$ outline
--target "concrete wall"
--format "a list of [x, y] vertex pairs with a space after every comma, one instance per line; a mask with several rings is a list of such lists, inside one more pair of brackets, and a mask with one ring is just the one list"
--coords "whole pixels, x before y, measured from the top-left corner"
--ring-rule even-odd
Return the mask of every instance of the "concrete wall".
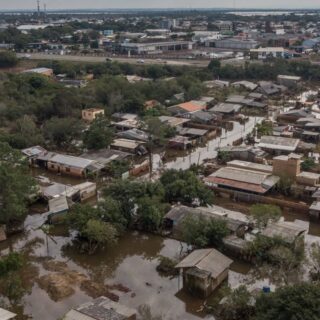
[[48, 171], [64, 174], [77, 177], [83, 177], [86, 175], [85, 170], [81, 169], [82, 168], [69, 167], [63, 166], [63, 165], [48, 161], [48, 165], [47, 167]]
[[296, 177], [300, 172], [300, 165], [301, 161], [298, 159], [289, 159], [288, 161], [284, 160], [277, 159], [273, 159], [273, 174], [281, 177], [282, 176], [289, 177], [295, 179]]

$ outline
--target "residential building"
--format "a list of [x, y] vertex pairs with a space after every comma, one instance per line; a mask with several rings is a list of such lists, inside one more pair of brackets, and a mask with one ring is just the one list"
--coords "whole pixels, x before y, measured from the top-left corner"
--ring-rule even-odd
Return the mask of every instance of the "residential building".
[[119, 139], [121, 138], [117, 139], [114, 139], [110, 146], [113, 149], [122, 151], [127, 152], [133, 154], [139, 155], [143, 155], [147, 154], [147, 151], [144, 145], [146, 143], [139, 141], [135, 140], [123, 139]]
[[137, 313], [135, 309], [129, 308], [117, 302], [112, 301], [108, 298], [102, 296], [90, 302], [85, 303], [81, 305], [70, 310], [63, 318], [63, 320], [125, 320], [136, 320], [136, 315]]
[[47, 68], [46, 68], [42, 67], [44, 68], [39, 68], [29, 69], [22, 72], [23, 73], [33, 73], [43, 75], [49, 77], [53, 76], [53, 69]]
[[193, 43], [188, 41], [168, 41], [166, 42], [160, 42], [130, 43], [132, 42], [124, 43], [120, 44], [120, 46], [119, 50], [124, 53], [127, 53], [139, 55], [153, 54], [158, 53], [174, 51], [188, 50], [192, 50], [193, 48]]
[[283, 221], [279, 221], [274, 223], [270, 223], [261, 233], [261, 235], [262, 235], [269, 238], [276, 238], [274, 237], [280, 238], [284, 241], [289, 244], [292, 244], [296, 242], [298, 238], [303, 239], [304, 235], [308, 229], [308, 227], [301, 225], [295, 221], [293, 222]]
[[242, 107], [240, 104], [224, 103], [220, 103], [213, 107], [214, 108], [209, 109], [209, 112], [225, 115], [223, 116], [231, 116], [236, 114], [239, 113]]
[[178, 115], [177, 116], [186, 114], [190, 114], [194, 113], [198, 111], [205, 110], [206, 108], [207, 103], [204, 101], [188, 101], [190, 102], [185, 102], [180, 104], [169, 107], [168, 110], [169, 111], [174, 115]]
[[231, 38], [229, 39], [215, 40], [211, 40], [207, 42], [206, 41], [206, 46], [211, 47], [221, 48], [237, 50], [249, 50], [257, 47], [259, 44], [258, 42], [252, 39], [241, 39]]
[[301, 77], [297, 76], [283, 75], [278, 75], [277, 78], [278, 84], [281, 85], [285, 86], [291, 89], [297, 88], [298, 84], [301, 80]]
[[211, 188], [217, 188], [256, 194], [264, 195], [273, 188], [274, 188], [280, 179], [279, 177], [272, 174], [259, 171], [256, 171], [254, 167], [243, 169], [228, 166], [220, 169], [204, 179], [204, 183]]
[[252, 49], [250, 51], [251, 58], [254, 59], [264, 60], [270, 58], [290, 58], [292, 55], [289, 50], [286, 49], [282, 47], [268, 47], [264, 48]]
[[104, 109], [98, 108], [88, 108], [90, 109], [86, 109], [82, 110], [82, 119], [87, 122], [91, 122], [95, 120], [98, 117], [103, 117], [105, 113]]
[[249, 228], [251, 224], [249, 220], [248, 216], [239, 212], [226, 209], [220, 206], [212, 205], [209, 207], [189, 207], [181, 205], [177, 205], [172, 207], [170, 211], [164, 216], [164, 224], [167, 230], [172, 232], [176, 238], [180, 238], [180, 234], [183, 227], [183, 222], [186, 217], [201, 218], [208, 220], [212, 219], [216, 219], [225, 221], [228, 229], [230, 233], [235, 234], [240, 237], [244, 235], [245, 231]]
[[277, 136], [262, 136], [258, 145], [258, 147], [272, 154], [287, 154], [295, 152], [299, 144], [300, 140], [301, 139], [296, 139]]
[[228, 276], [229, 268], [233, 261], [215, 249], [202, 249], [194, 251], [190, 254], [178, 264], [175, 267], [183, 271], [183, 288], [192, 294], [204, 298], [209, 297], [212, 293]]

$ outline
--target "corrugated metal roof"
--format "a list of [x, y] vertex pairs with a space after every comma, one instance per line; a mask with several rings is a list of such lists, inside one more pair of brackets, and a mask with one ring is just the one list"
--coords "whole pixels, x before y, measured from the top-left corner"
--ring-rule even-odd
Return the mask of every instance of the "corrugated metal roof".
[[224, 103], [220, 103], [209, 110], [211, 112], [226, 113], [239, 112], [242, 107], [241, 105], [237, 104]]
[[291, 151], [295, 151], [300, 141], [299, 139], [288, 138], [284, 137], [274, 136], [262, 136], [260, 142], [258, 146], [262, 148], [265, 148], [279, 150]]
[[188, 268], [195, 267], [201, 270], [210, 272], [212, 277], [216, 278], [223, 272], [230, 267], [233, 261], [218, 251], [214, 249], [202, 249], [194, 251], [179, 263], [175, 268]]
[[230, 167], [241, 168], [246, 169], [253, 170], [266, 173], [272, 173], [273, 169], [273, 167], [269, 165], [265, 165], [256, 163], [238, 160], [235, 160], [227, 162], [227, 165]]
[[17, 315], [9, 311], [2, 308], [0, 308], [0, 320], [6, 320], [13, 319]]
[[293, 222], [281, 221], [274, 223], [268, 225], [261, 233], [263, 235], [267, 237], [273, 238], [274, 237], [280, 237], [284, 240], [290, 243], [294, 242], [297, 237], [303, 233], [307, 231], [307, 228], [299, 225]]
[[207, 177], [204, 181], [209, 186], [213, 185], [217, 185], [235, 189], [240, 190], [257, 193], [262, 194], [266, 193], [269, 189], [265, 189], [263, 186], [242, 182], [240, 182], [232, 180], [215, 177], [209, 176], [211, 177]]
[[242, 182], [258, 185], [259, 185], [264, 181], [267, 176], [267, 174], [262, 172], [253, 171], [230, 167], [225, 167], [220, 169], [211, 175], [211, 177], [216, 177], [224, 179], [232, 180]]
[[72, 156], [60, 154], [54, 154], [50, 159], [51, 162], [59, 163], [59, 164], [68, 166], [73, 167], [81, 168], [83, 169], [85, 168], [94, 162], [93, 160]]

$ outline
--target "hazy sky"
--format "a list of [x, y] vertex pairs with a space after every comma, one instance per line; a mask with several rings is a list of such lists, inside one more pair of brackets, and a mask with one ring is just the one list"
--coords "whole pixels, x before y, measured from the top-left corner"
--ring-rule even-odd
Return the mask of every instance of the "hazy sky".
[[[160, 0], [162, 1], [152, 0], [41, 0], [42, 5], [46, 3], [48, 9], [59, 9], [92, 8], [199, 8], [203, 7], [208, 8], [215, 8], [217, 7], [232, 8], [235, 1], [236, 5], [236, 8], [320, 8], [320, 0]], [[36, 0], [0, 0], [0, 10], [17, 9], [31, 9], [36, 8]]]

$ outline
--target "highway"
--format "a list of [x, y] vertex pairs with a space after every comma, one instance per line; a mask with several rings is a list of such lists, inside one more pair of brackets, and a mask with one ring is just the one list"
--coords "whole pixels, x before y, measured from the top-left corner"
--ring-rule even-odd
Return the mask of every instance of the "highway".
[[[97, 63], [106, 62], [106, 57], [85, 55], [84, 56], [76, 55], [53, 55], [41, 53], [35, 53], [33, 54], [28, 54], [28, 59], [35, 60], [52, 60], [61, 61], [82, 62], [86, 63], [88, 62]], [[173, 66], [187, 66], [194, 67], [203, 68], [207, 67], [209, 62], [206, 60], [175, 60], [147, 59], [143, 59], [145, 65], [152, 65], [154, 64], [159, 65], [163, 65], [165, 64]], [[122, 63], [138, 64], [140, 59], [136, 57], [134, 58], [112, 57], [112, 61], [116, 61]], [[20, 58], [25, 58], [27, 54], [18, 54], [16, 55]]]

